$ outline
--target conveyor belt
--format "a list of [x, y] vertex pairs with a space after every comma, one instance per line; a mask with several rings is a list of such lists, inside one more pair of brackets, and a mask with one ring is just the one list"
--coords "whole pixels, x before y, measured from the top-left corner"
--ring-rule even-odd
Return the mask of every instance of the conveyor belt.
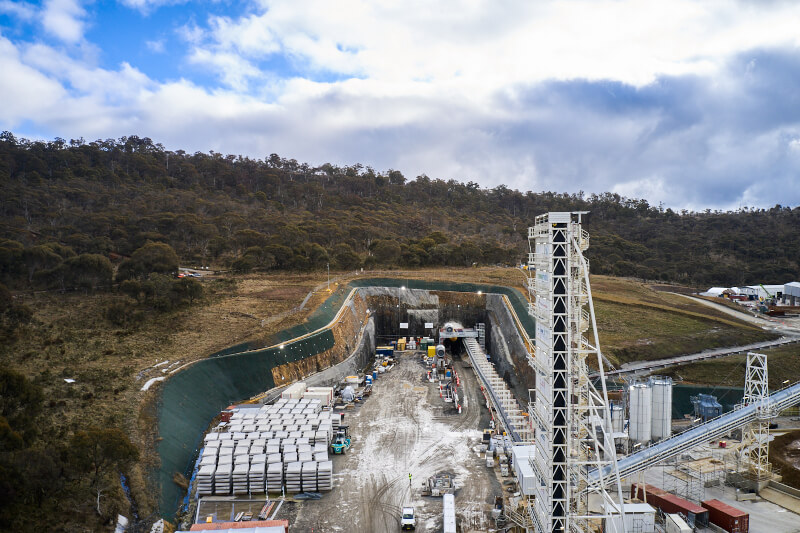
[[[725, 414], [684, 432], [650, 446], [617, 461], [620, 477], [626, 477], [641, 471], [699, 445], [727, 434], [734, 429], [741, 427], [755, 420], [765, 408], [777, 413], [800, 402], [800, 383], [796, 383], [771, 395], [765, 407], [760, 404], [752, 404]], [[589, 479], [593, 484], [598, 482], [598, 471], [595, 469], [589, 473]], [[610, 480], [611, 468], [606, 466], [603, 472], [605, 480]]]
[[497, 373], [491, 363], [487, 361], [485, 353], [474, 338], [464, 338], [463, 341], [474, 369], [485, 389], [493, 406], [498, 414], [501, 423], [514, 442], [528, 442], [530, 438], [530, 432], [526, 427], [527, 417], [523, 416], [519, 404], [505, 382]]

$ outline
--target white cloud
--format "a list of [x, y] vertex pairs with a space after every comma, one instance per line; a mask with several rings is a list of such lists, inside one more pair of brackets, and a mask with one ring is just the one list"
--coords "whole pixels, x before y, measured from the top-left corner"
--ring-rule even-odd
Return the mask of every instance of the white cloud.
[[26, 65], [21, 62], [19, 53], [15, 46], [7, 39], [0, 37], [0, 72], [4, 72], [0, 79], [0, 101], [5, 102], [0, 108], [0, 123], [3, 129], [8, 130], [25, 120], [34, 117], [36, 121], [46, 120], [57, 104], [66, 94], [60, 83], [51, 79], [36, 69]]
[[[219, 85], [205, 88], [184, 79], [161, 84], [128, 62], [106, 69], [46, 44], [15, 44], [0, 37], [0, 102], [0, 128], [12, 130], [30, 124], [51, 136], [97, 138], [144, 134], [172, 149], [215, 151], [263, 157], [272, 152], [312, 164], [360, 162], [378, 169], [398, 168], [410, 179], [423, 172], [434, 178], [472, 180], [490, 188], [502, 183], [521, 190], [614, 192], [676, 207], [730, 207], [741, 201], [771, 206], [779, 190], [800, 191], [795, 178], [800, 170], [800, 111], [792, 103], [800, 68], [759, 50], [797, 51], [800, 16], [794, 3], [777, 3], [766, 9], [721, 0], [658, 2], [483, 2], [468, 0], [459, 5], [416, 0], [395, 4], [350, 0], [268, 0], [239, 18], [217, 17], [180, 26], [178, 32], [188, 45], [187, 64], [219, 76]], [[62, 31], [64, 43], [80, 41], [87, 16], [78, 3], [49, 2], [45, 9], [71, 5], [75, 32]], [[155, 9], [162, 1], [126, 0], [135, 9]], [[144, 42], [151, 51], [163, 50], [163, 40]]]
[[150, 14], [153, 11], [160, 7], [168, 5], [175, 5], [188, 2], [188, 0], [119, 0], [121, 4], [132, 9], [135, 9], [146, 15]]
[[165, 43], [164, 39], [159, 39], [157, 40], [149, 40], [145, 42], [146, 47], [151, 51], [155, 53], [159, 53], [160, 54], [165, 52]]
[[2, 0], [0, 3], [0, 13], [6, 13], [14, 16], [22, 20], [30, 20], [34, 18], [36, 14], [36, 7], [24, 1], [14, 2], [7, 0]]
[[630, 198], [642, 198], [646, 199], [653, 205], [657, 205], [659, 202], [668, 201], [670, 196], [668, 189], [667, 184], [663, 178], [656, 176], [651, 176], [620, 183], [614, 185], [611, 192]]
[[517, 83], [529, 83], [549, 79], [612, 79], [641, 86], [664, 74], [712, 74], [729, 54], [750, 48], [799, 43], [800, 5], [784, 3], [765, 10], [759, 6], [738, 5], [731, 0], [715, 0], [699, 3], [690, 0], [622, 2], [601, 2], [590, 0], [555, 2], [484, 2], [466, 1], [455, 7], [452, 2], [420, 0], [400, 3], [378, 3], [367, 0], [263, 0], [261, 12], [236, 18], [211, 17], [204, 47], [226, 53], [234, 50], [249, 57], [266, 56], [280, 50], [286, 55], [306, 62], [313, 69], [398, 82], [425, 80], [438, 83], [455, 82], [467, 92], [487, 91]]
[[68, 44], [73, 44], [77, 43], [83, 39], [86, 22], [86, 12], [80, 0], [47, 0], [44, 4], [41, 14], [43, 27], [49, 33]]
[[190, 62], [205, 66], [219, 72], [222, 80], [226, 85], [237, 91], [246, 91], [248, 80], [259, 77], [261, 74], [259, 70], [243, 57], [229, 52], [220, 52], [214, 53], [202, 48], [195, 48], [194, 52], [189, 58]]

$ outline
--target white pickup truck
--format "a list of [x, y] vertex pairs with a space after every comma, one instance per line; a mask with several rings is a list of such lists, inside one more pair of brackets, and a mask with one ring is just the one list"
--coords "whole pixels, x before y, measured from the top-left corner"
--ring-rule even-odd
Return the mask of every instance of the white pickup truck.
[[415, 530], [416, 522], [413, 507], [402, 507], [401, 528], [403, 530]]

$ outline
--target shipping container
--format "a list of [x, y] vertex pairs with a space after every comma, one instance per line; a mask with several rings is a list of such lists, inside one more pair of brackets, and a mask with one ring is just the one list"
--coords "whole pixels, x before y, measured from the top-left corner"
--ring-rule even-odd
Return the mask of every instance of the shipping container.
[[666, 533], [692, 533], [692, 528], [690, 528], [679, 514], [666, 514], [665, 519], [665, 525]]
[[286, 399], [300, 399], [302, 395], [306, 390], [306, 382], [297, 382], [287, 387], [281, 394], [281, 398]]
[[322, 405], [326, 406], [332, 403], [334, 395], [334, 391], [333, 387], [307, 387], [306, 392], [301, 396], [305, 399], [317, 399], [321, 400]]
[[654, 486], [647, 484], [632, 483], [631, 488], [631, 496], [659, 508], [663, 513], [679, 513], [683, 514], [687, 517], [689, 525], [693, 527], [707, 527], [709, 514], [707, 509]]
[[700, 502], [703, 508], [708, 509], [710, 522], [731, 533], [749, 533], [749, 514], [741, 510], [715, 499]]
[[[525, 495], [535, 495], [537, 483], [533, 469], [530, 463], [535, 454], [535, 446], [530, 446], [516, 445], [511, 448], [512, 461], [512, 467], [516, 476], [520, 491]], [[487, 451], [487, 458], [490, 452]]]

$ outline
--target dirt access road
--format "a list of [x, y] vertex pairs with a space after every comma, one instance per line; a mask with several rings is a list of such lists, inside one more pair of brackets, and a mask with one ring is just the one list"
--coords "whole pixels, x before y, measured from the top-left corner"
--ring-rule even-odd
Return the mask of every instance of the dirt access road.
[[354, 444], [345, 456], [334, 456], [334, 489], [320, 500], [298, 502], [296, 520], [290, 525], [293, 532], [322, 532], [373, 533], [399, 531], [400, 508], [413, 505], [417, 516], [417, 531], [442, 531], [442, 500], [421, 495], [422, 481], [439, 472], [454, 473], [458, 488], [455, 497], [458, 524], [463, 529], [486, 529], [491, 525], [489, 511], [496, 495], [501, 495], [501, 486], [495, 473], [474, 450], [481, 441], [481, 428], [488, 427], [489, 415], [474, 374], [456, 361], [456, 368], [461, 378], [462, 414], [457, 414], [451, 405], [440, 399], [437, 385], [425, 381], [421, 356], [406, 351], [392, 370], [377, 377], [371, 397], [353, 411], [348, 409], [345, 421], [350, 427]]

